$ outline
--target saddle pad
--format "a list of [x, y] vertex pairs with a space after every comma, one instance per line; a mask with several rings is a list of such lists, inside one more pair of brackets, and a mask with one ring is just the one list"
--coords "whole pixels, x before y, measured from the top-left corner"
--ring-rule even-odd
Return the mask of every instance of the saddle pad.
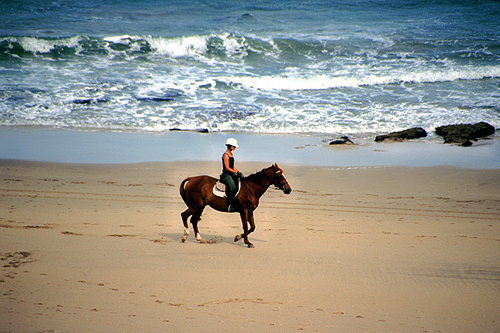
[[[226, 198], [226, 192], [225, 194], [226, 185], [222, 183], [219, 181], [217, 181], [213, 188], [213, 193], [214, 195], [222, 198]], [[237, 196], [239, 193], [240, 189], [240, 185], [241, 181], [239, 179], [238, 182], [238, 190], [235, 196]]]
[[226, 185], [223, 183], [219, 181], [217, 181], [215, 185], [215, 186], [218, 191], [225, 192], [226, 188]]

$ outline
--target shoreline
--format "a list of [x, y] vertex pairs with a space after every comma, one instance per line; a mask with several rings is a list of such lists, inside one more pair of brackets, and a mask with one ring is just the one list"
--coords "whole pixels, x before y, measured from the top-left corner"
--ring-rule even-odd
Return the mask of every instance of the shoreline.
[[219, 161], [227, 137], [236, 137], [240, 145], [235, 154], [237, 162], [261, 162], [294, 165], [346, 167], [381, 166], [413, 166], [420, 167], [443, 166], [453, 166], [477, 169], [500, 169], [500, 138], [498, 134], [478, 141], [471, 147], [460, 147], [443, 143], [442, 138], [434, 135], [406, 142], [376, 143], [370, 138], [352, 138], [358, 144], [351, 146], [329, 146], [329, 141], [335, 138], [318, 135], [251, 134], [245, 133], [203, 133], [184, 131], [176, 131], [160, 133], [84, 132], [60, 129], [16, 127], [0, 127], [0, 142], [9, 142], [0, 146], [0, 159], [71, 163], [110, 164], [123, 164], [152, 162]]

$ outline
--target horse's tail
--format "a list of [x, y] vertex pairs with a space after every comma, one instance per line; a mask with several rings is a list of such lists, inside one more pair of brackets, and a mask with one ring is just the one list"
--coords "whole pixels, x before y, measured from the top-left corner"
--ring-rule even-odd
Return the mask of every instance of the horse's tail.
[[180, 185], [179, 192], [180, 190], [180, 194], [183, 200], [186, 204], [189, 208], [190, 206], [190, 202], [189, 198], [186, 193], [185, 186], [186, 183], [190, 181], [190, 178], [186, 178]]

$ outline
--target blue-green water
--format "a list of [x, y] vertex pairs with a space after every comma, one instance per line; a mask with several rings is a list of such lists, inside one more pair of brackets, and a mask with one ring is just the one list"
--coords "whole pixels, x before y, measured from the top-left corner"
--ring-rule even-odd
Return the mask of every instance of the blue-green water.
[[3, 21], [0, 25], [0, 126], [40, 126], [82, 130], [162, 132], [172, 129], [204, 129], [215, 132], [302, 134], [307, 133], [365, 136], [419, 126], [429, 131], [440, 125], [485, 121], [500, 128], [500, 1], [231, 1], [116, 1], [108, 4], [94, 0], [69, 0], [65, 1], [6, 1], [2, 3]]

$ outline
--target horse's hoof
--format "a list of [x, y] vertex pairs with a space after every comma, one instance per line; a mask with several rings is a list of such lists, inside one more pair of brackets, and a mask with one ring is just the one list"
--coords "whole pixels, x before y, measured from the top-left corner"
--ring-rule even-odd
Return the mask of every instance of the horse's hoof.
[[247, 244], [248, 248], [255, 248], [255, 247], [252, 243], [248, 243], [250, 244]]
[[183, 236], [181, 239], [182, 242], [184, 243], [186, 241], [187, 237]]
[[208, 242], [204, 239], [199, 239], [198, 241], [202, 244], [206, 244]]
[[236, 235], [234, 239], [234, 242], [236, 242], [240, 240], [241, 238], [241, 236], [240, 235]]

